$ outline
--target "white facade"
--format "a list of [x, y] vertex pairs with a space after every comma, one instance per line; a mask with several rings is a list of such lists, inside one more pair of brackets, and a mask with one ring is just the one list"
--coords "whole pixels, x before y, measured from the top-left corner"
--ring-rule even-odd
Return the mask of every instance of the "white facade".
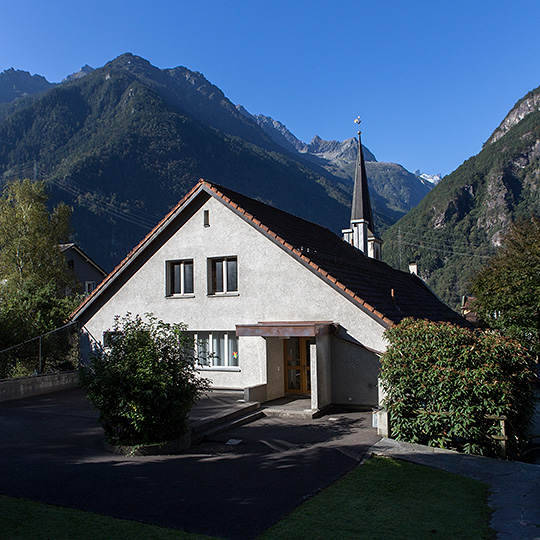
[[[206, 190], [198, 189], [176, 212], [170, 215], [75, 314], [90, 339], [102, 343], [105, 332], [112, 327], [115, 315], [152, 313], [163, 321], [187, 324], [189, 330], [205, 336], [212, 333], [220, 337], [228, 334], [231, 347], [237, 347], [237, 360], [220, 359], [222, 364], [237, 364], [201, 368], [202, 374], [211, 379], [214, 388], [241, 389], [252, 388], [252, 394], [263, 400], [278, 398], [287, 392], [286, 379], [304, 376], [287, 368], [286, 355], [302, 340], [303, 355], [310, 358], [310, 365], [302, 367], [309, 381], [300, 391], [310, 394], [314, 412], [332, 403], [371, 407], [377, 404], [378, 351], [384, 351], [386, 346], [382, 331], [388, 326], [335, 285], [253, 221], [244, 216], [226, 201]], [[212, 294], [212, 260], [236, 260], [237, 291]], [[184, 292], [185, 283], [178, 285], [177, 294], [171, 295], [171, 279], [178, 279], [182, 269], [172, 278], [168, 265], [173, 261], [177, 263], [187, 262], [188, 271], [193, 273], [192, 292]], [[294, 342], [283, 343], [289, 338], [299, 338]], [[260, 331], [257, 323], [265, 323]]]

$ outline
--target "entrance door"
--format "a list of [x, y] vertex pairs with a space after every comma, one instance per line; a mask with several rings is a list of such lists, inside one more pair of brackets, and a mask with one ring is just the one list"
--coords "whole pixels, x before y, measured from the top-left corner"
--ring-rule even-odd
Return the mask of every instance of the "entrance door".
[[285, 385], [285, 392], [293, 394], [310, 394], [311, 390], [310, 365], [310, 352], [311, 348], [310, 345], [315, 343], [315, 338], [303, 338], [294, 337], [284, 340]]

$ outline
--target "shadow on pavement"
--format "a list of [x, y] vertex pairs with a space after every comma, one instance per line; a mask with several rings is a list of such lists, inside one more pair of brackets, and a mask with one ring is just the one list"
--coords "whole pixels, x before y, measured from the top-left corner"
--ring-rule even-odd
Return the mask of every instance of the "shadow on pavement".
[[[379, 438], [371, 427], [370, 413], [345, 413], [314, 420], [268, 418], [222, 433], [182, 454], [173, 456], [121, 457], [106, 452], [103, 446], [103, 432], [97, 420], [98, 414], [90, 406], [81, 390], [78, 389], [0, 404], [0, 493], [183, 530], [240, 540], [254, 538], [275, 523], [306, 498], [328, 485], [357, 465], [365, 453]], [[227, 445], [229, 439], [242, 440], [238, 445]]]

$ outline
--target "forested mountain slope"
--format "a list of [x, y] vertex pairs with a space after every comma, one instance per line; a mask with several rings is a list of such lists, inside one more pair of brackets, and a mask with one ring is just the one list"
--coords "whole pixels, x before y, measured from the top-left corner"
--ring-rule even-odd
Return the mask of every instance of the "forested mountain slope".
[[62, 200], [74, 206], [74, 240], [103, 266], [109, 269], [119, 261], [201, 176], [338, 231], [348, 224], [350, 191], [341, 181], [322, 169], [308, 166], [290, 155], [269, 138], [258, 125], [243, 116], [221, 91], [199, 74], [183, 68], [160, 70], [141, 58], [126, 54], [83, 77], [57, 86], [9, 112], [0, 123], [0, 172], [4, 181], [10, 178], [33, 177], [46, 179], [52, 189], [54, 201]]
[[455, 171], [446, 177], [412, 210], [385, 233], [384, 259], [395, 267], [406, 269], [409, 262], [419, 262], [419, 273], [442, 299], [454, 307], [459, 305], [461, 295], [466, 294], [469, 281], [500, 244], [501, 235], [513, 221], [540, 214], [540, 88], [536, 88], [517, 103], [478, 154], [465, 162]]

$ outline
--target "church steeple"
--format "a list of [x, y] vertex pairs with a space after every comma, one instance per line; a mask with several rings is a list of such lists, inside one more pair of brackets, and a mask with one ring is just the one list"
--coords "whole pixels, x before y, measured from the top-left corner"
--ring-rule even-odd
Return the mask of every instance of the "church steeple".
[[[374, 223], [366, 172], [361, 140], [361, 131], [358, 129], [358, 150], [357, 155], [351, 212], [350, 229], [342, 230], [344, 240], [350, 243], [355, 247], [363, 252], [367, 256], [380, 260], [382, 241], [373, 234], [374, 227]], [[360, 124], [360, 118], [355, 119], [355, 123]]]
[[[366, 170], [361, 141], [361, 131], [358, 129], [358, 148], [356, 164], [353, 197], [351, 212], [351, 222], [357, 220], [366, 220], [370, 230], [373, 230], [374, 223], [373, 218], [368, 186]], [[359, 117], [355, 122], [360, 123]]]

